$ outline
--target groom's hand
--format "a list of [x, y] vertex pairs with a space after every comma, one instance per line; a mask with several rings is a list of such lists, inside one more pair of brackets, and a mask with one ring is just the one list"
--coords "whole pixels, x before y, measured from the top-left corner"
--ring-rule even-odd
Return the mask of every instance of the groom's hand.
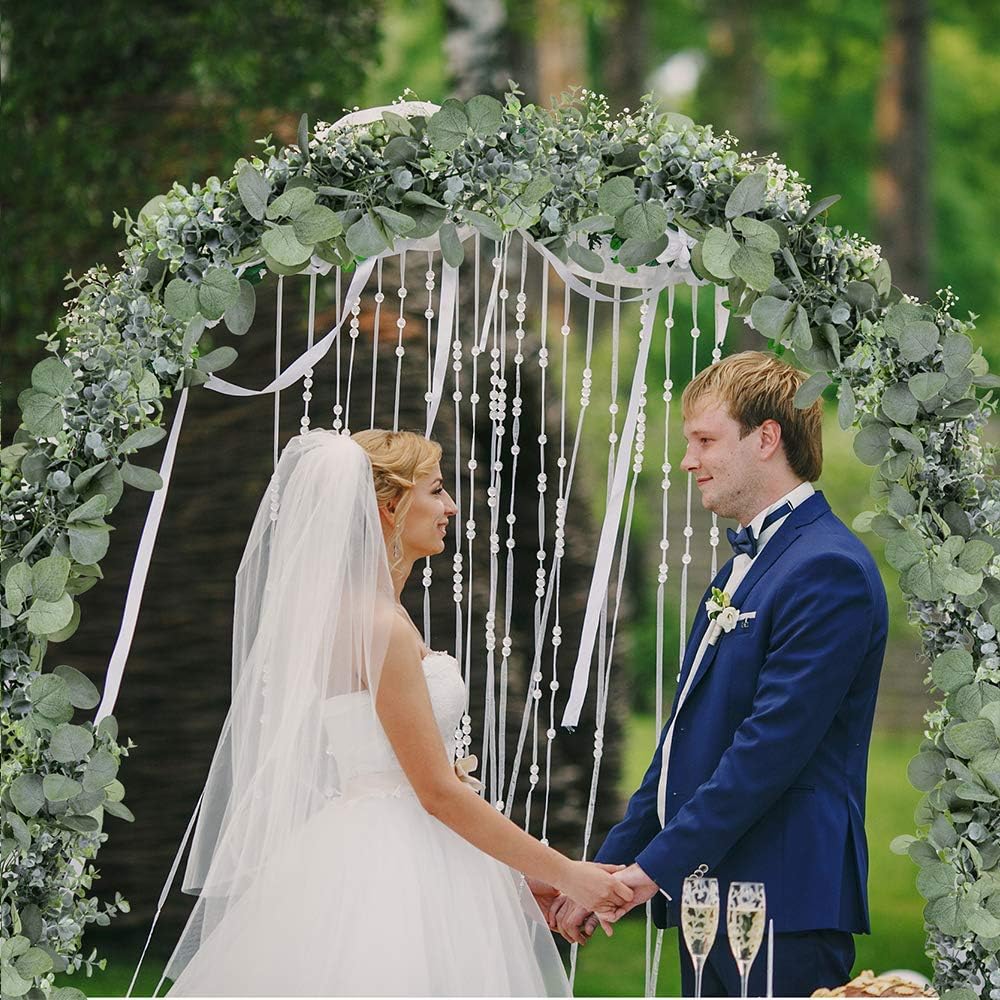
[[605, 932], [610, 936], [612, 932], [610, 926], [635, 907], [643, 904], [656, 895], [660, 887], [635, 863], [613, 875], [632, 889], [633, 897], [631, 901], [622, 904], [613, 911], [605, 911], [589, 915], [582, 929], [588, 936], [596, 929], [598, 921], [604, 926]]
[[551, 912], [557, 900], [561, 897], [561, 893], [557, 889], [545, 882], [531, 877], [526, 877], [526, 883], [547, 922], [550, 929], [556, 929], [551, 916]]
[[[586, 908], [576, 903], [568, 897], [562, 895], [551, 908], [549, 916], [549, 925], [555, 930], [568, 942], [582, 945], [586, 944], [597, 925], [597, 918]], [[593, 919], [594, 923], [587, 929], [589, 919]]]

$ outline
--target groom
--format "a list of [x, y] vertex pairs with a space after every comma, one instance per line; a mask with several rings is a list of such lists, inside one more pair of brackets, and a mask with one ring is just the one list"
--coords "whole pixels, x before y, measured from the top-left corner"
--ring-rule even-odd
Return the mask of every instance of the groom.
[[[696, 872], [719, 879], [720, 931], [704, 970], [703, 995], [738, 996], [740, 979], [725, 938], [725, 906], [731, 881], [764, 882], [768, 917], [774, 921], [774, 996], [809, 996], [817, 987], [847, 983], [854, 959], [853, 933], [868, 933], [867, 854], [864, 821], [867, 758], [887, 628], [886, 597], [874, 560], [810, 484], [822, 472], [821, 402], [796, 410], [793, 397], [806, 376], [770, 355], [744, 351], [704, 370], [686, 388], [682, 401], [687, 450], [681, 467], [695, 477], [704, 507], [742, 526], [729, 534], [734, 551], [699, 603], [681, 669], [671, 714], [640, 788], [596, 855], [596, 861], [628, 865], [618, 875], [635, 890], [631, 907], [651, 899], [657, 927], [677, 925], [683, 878]], [[596, 926], [597, 918], [563, 897], [553, 905], [549, 921], [569, 939], [584, 943]], [[765, 995], [766, 943], [751, 972], [750, 995]], [[693, 969], [681, 943], [682, 986], [692, 996]]]

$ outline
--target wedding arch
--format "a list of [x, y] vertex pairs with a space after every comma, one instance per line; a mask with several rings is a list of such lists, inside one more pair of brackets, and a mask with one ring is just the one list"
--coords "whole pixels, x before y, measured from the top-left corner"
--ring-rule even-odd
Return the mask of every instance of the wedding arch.
[[[734, 138], [643, 101], [637, 110], [612, 117], [602, 96], [583, 90], [546, 111], [523, 101], [513, 85], [502, 103], [486, 95], [436, 106], [406, 100], [309, 129], [303, 118], [296, 145], [278, 148], [269, 139], [227, 179], [173, 188], [123, 220], [127, 238], [119, 272], [94, 267], [73, 284], [76, 293], [19, 399], [23, 422], [3, 457], [3, 872], [3, 993], [79, 997], [79, 990], [51, 988], [54, 973], [86, 966], [81, 939], [88, 923], [106, 924], [127, 902], [101, 903], [90, 894], [106, 815], [131, 820], [117, 772], [127, 752], [113, 715], [190, 388], [200, 386], [234, 396], [274, 394], [276, 458], [280, 392], [302, 383], [301, 433], [317, 420], [310, 408], [316, 366], [333, 351], [322, 377], [337, 379], [331, 426], [346, 431], [368, 426], [354, 361], [369, 350], [365, 392], [400, 399], [402, 356], [415, 350], [407, 294], [424, 302], [425, 430], [446, 419], [454, 428], [453, 468], [460, 506], [451, 574], [456, 653], [466, 672], [486, 670], [482, 763], [488, 797], [508, 814], [519, 796], [544, 837], [551, 749], [560, 725], [575, 726], [589, 690], [594, 705], [593, 775], [583, 851], [587, 846], [604, 742], [604, 722], [636, 487], [645, 459], [647, 383], [657, 379], [667, 413], [673, 398], [669, 358], [685, 343], [696, 371], [699, 294], [712, 296], [712, 361], [721, 358], [730, 321], [743, 320], [813, 373], [799, 393], [800, 406], [835, 393], [840, 426], [855, 429], [854, 451], [871, 472], [872, 510], [859, 512], [853, 527], [882, 536], [930, 664], [930, 680], [940, 695], [908, 774], [923, 796], [915, 817], [916, 835], [896, 838], [892, 848], [915, 859], [937, 985], [952, 1000], [971, 1000], [1000, 979], [1000, 528], [992, 449], [980, 436], [1000, 387], [946, 291], [928, 305], [898, 291], [878, 247], [825, 221], [835, 196], [809, 204], [807, 186], [776, 158], [741, 152]], [[573, 479], [592, 392], [594, 332], [611, 329], [612, 396], [605, 401], [608, 470], [602, 524], [589, 551], [590, 591], [574, 665], [560, 662], [560, 569], [574, 520]], [[219, 323], [237, 337], [251, 329], [261, 275], [277, 274], [279, 359], [283, 281], [304, 275], [313, 307], [320, 279], [335, 286], [337, 323], [318, 340], [311, 308], [306, 351], [259, 391], [225, 381], [215, 374], [237, 358], [229, 344], [203, 353], [200, 338]], [[81, 619], [78, 597], [100, 580], [113, 510], [127, 485], [154, 493], [102, 694], [73, 666], [47, 664]], [[664, 587], [671, 572], [681, 574], [681, 623], [685, 621], [692, 538], [690, 482], [677, 571], [670, 566], [667, 497], [672, 471], [663, 448], [655, 703], [663, 703]], [[536, 560], [529, 668], [520, 689], [508, 692], [514, 560]], [[160, 472], [134, 463], [135, 453], [166, 438], [164, 399], [176, 398]], [[514, 509], [519, 464], [537, 471], [534, 505]], [[485, 603], [473, 609], [472, 555], [489, 553]], [[530, 440], [520, 386], [530, 366], [539, 386]], [[422, 288], [407, 288], [407, 256], [426, 264]], [[675, 287], [691, 286], [691, 315], [675, 315]], [[398, 361], [377, 380], [379, 335]], [[530, 557], [514, 540], [515, 524], [539, 539]], [[521, 721], [516, 741], [506, 740], [508, 696]], [[662, 338], [666, 368], [653, 373], [649, 351]], [[429, 565], [423, 575], [426, 609], [434, 580]], [[374, 309], [363, 331], [361, 304], [367, 295]], [[468, 716], [459, 745], [473, 749]], [[718, 529], [707, 538], [714, 567]], [[655, 993], [655, 961], [646, 986]]]

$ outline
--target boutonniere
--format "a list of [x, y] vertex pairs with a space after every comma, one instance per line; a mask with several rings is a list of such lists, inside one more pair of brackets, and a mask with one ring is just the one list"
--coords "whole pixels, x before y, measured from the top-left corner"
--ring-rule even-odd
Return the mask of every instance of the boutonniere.
[[711, 598], [704, 603], [710, 624], [709, 629], [708, 643], [713, 646], [718, 639], [720, 634], [724, 632], [728, 633], [735, 628], [740, 616], [740, 610], [731, 605], [731, 595], [713, 586]]
[[474, 791], [479, 792], [483, 787], [481, 782], [470, 773], [478, 767], [478, 758], [474, 755], [470, 755], [466, 757], [458, 758], [455, 762], [454, 767], [455, 773], [461, 782], [469, 786]]

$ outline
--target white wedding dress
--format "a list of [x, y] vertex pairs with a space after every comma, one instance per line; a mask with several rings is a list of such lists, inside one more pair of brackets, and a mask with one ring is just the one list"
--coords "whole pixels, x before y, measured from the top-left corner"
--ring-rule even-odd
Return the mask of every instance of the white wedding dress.
[[[170, 996], [321, 996], [350, 995], [438, 996], [467, 995], [520, 996], [571, 995], [570, 987], [552, 936], [521, 876], [464, 840], [422, 808], [375, 716], [368, 691], [330, 698], [323, 704], [329, 755], [337, 759], [339, 773], [328, 801], [269, 864], [197, 950], [170, 990]], [[435, 715], [448, 753], [454, 755], [456, 730], [465, 707], [465, 687], [455, 658], [435, 651], [424, 658], [423, 666]]]

